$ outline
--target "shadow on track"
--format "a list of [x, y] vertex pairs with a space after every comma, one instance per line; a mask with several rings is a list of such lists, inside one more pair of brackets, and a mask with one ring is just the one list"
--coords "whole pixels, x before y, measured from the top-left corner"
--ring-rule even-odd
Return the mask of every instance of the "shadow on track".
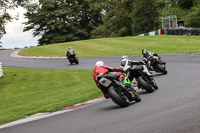
[[153, 75], [153, 77], [162, 76], [167, 75], [165, 74], [159, 73], [155, 73], [151, 75]]
[[133, 101], [131, 102], [130, 103], [128, 107], [121, 107], [118, 105], [114, 103], [111, 104], [114, 104], [100, 109], [102, 110], [100, 111], [109, 111], [122, 109], [127, 108], [130, 106], [131, 106], [137, 103], [138, 102]]

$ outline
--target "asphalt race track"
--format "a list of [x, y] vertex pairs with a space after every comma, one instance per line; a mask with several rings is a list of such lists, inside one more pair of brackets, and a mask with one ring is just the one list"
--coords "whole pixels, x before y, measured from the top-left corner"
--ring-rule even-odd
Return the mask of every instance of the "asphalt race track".
[[[159, 87], [159, 89], [153, 93], [149, 94], [142, 90], [137, 90], [143, 100], [139, 103], [134, 103], [126, 108], [120, 108], [109, 99], [92, 105], [87, 107], [46, 118], [2, 129], [0, 129], [0, 133], [200, 133], [200, 54], [178, 54], [174, 55], [161, 55], [162, 59], [167, 62], [168, 75], [155, 75], [154, 77]], [[50, 69], [87, 69], [92, 70], [96, 61], [103, 60], [107, 64], [115, 67], [119, 65], [120, 57], [103, 57], [83, 58], [79, 58], [81, 64], [70, 66], [66, 59], [33, 59], [13, 58], [9, 56], [12, 50], [2, 51], [0, 51], [0, 60], [3, 64], [3, 66], [10, 67], [35, 68]], [[141, 56], [128, 56], [132, 59], [141, 60]]]

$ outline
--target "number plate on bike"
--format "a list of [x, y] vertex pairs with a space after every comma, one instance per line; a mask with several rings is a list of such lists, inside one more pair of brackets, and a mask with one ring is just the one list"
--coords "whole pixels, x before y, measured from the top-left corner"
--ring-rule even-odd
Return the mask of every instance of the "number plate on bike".
[[111, 81], [110, 80], [105, 78], [101, 78], [99, 81], [99, 83], [105, 87], [107, 87], [113, 82]]

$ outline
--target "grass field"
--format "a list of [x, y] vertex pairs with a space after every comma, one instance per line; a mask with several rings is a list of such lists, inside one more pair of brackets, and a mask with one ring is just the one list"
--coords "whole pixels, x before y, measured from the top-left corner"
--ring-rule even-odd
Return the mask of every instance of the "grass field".
[[110, 38], [94, 39], [81, 41], [77, 41], [65, 43], [56, 44], [44, 46], [37, 47], [33, 47], [28, 49], [21, 50], [19, 53], [20, 55], [37, 56], [65, 56], [67, 49], [68, 51], [68, 46], [72, 46], [72, 47], [75, 51], [76, 52], [78, 57], [88, 57], [109, 56], [134, 55], [140, 55], [143, 48], [153, 51], [159, 54], [168, 54], [181, 53], [196, 52], [200, 52], [200, 37], [198, 36], [144, 36], [142, 37], [138, 36], [134, 36], [132, 37]]
[[11, 68], [4, 68], [4, 76], [0, 78], [0, 124], [3, 124], [9, 122], [40, 112], [49, 112], [57, 110], [67, 106], [69, 106], [92, 99], [96, 98], [102, 95], [100, 91], [96, 86], [93, 80], [93, 71], [89, 70], [55, 70], [33, 69]]

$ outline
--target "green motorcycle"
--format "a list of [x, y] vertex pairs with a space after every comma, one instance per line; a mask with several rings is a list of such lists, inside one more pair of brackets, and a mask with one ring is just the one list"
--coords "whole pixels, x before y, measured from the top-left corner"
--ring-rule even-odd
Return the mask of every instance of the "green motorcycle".
[[133, 86], [132, 84], [125, 73], [124, 76], [125, 74], [124, 84], [121, 84], [118, 80], [118, 76], [115, 75], [117, 74], [105, 74], [107, 75], [99, 76], [98, 82], [107, 89], [108, 94], [113, 101], [121, 107], [125, 107], [129, 106], [130, 102], [134, 100], [134, 101], [138, 102], [142, 101], [141, 100], [140, 96], [136, 94], [135, 89], [134, 91]]

